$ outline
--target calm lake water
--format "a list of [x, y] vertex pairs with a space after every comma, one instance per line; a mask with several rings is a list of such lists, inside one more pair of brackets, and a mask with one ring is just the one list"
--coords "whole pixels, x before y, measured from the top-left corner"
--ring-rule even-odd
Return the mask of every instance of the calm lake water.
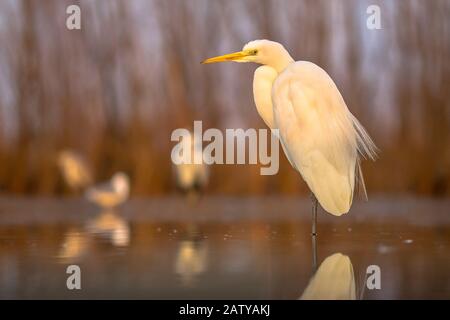
[[[339, 298], [386, 299], [450, 299], [450, 200], [372, 197], [369, 202], [356, 202], [350, 213], [343, 217], [333, 217], [320, 210], [318, 215], [317, 262], [318, 269], [313, 279], [313, 253], [310, 232], [310, 203], [308, 199], [283, 198], [240, 198], [206, 197], [196, 204], [189, 203], [180, 197], [145, 199], [134, 199], [115, 211], [102, 212], [82, 199], [30, 199], [3, 197], [0, 201], [0, 298], [78, 299], [84, 298], [205, 299], [297, 299], [313, 292], [319, 297], [323, 294], [321, 287], [326, 286], [328, 295], [336, 293]], [[69, 265], [78, 265], [81, 270], [81, 290], [68, 290], [66, 284], [69, 275], [65, 272]], [[367, 268], [372, 265], [379, 266], [381, 289], [367, 289]]]

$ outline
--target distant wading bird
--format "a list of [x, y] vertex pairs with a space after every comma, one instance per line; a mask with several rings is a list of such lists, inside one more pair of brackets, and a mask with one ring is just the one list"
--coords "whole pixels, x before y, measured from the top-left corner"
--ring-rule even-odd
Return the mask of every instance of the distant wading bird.
[[103, 208], [112, 208], [117, 206], [124, 202], [128, 199], [129, 193], [129, 178], [123, 171], [118, 173], [114, 174], [110, 181], [104, 183], [87, 189], [86, 194], [86, 198], [90, 201], [94, 203]]
[[174, 165], [174, 169], [177, 187], [187, 196], [188, 200], [195, 201], [198, 199], [198, 195], [203, 191], [207, 184], [209, 179], [209, 166], [202, 161], [201, 163], [195, 163], [194, 159], [198, 158], [203, 160], [202, 137], [195, 137], [194, 132], [190, 132], [189, 140], [185, 136], [182, 141], [183, 145], [183, 152], [190, 151], [190, 154], [188, 154], [189, 162], [180, 164]]
[[317, 202], [330, 214], [340, 216], [348, 212], [352, 203], [355, 185], [359, 182], [365, 195], [366, 195], [360, 164], [360, 155], [374, 160], [376, 155], [376, 147], [363, 127], [348, 109], [335, 83], [323, 69], [313, 63], [305, 61], [295, 61], [281, 44], [267, 40], [254, 40], [245, 45], [242, 51], [211, 58], [203, 61], [204, 64], [229, 61], [240, 62], [252, 62], [263, 64], [254, 72], [253, 88], [254, 98], [258, 113], [271, 129], [279, 129], [279, 138], [284, 151], [291, 164], [301, 175], [313, 193], [313, 214], [312, 234], [316, 236]]
[[85, 189], [87, 187], [92, 183], [92, 176], [87, 164], [83, 157], [77, 153], [73, 151], [67, 150], [59, 152], [57, 161], [63, 177], [68, 186], [73, 190], [78, 192]]

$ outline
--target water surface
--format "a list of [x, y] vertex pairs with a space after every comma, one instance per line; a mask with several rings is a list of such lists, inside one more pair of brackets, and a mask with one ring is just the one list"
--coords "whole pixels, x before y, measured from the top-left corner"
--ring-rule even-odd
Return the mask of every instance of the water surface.
[[[187, 203], [182, 197], [134, 199], [115, 211], [101, 211], [81, 199], [29, 199], [5, 197], [0, 199], [0, 298], [78, 299], [83, 298], [208, 299], [299, 299], [308, 287], [326, 284], [332, 290], [347, 294], [345, 286], [354, 287], [354, 298], [371, 299], [429, 298], [450, 299], [450, 200], [439, 200], [373, 197], [369, 203], [357, 202], [347, 216], [337, 218], [320, 211], [317, 244], [317, 272], [315, 281], [310, 281], [313, 274], [313, 256], [310, 233], [310, 204], [308, 199], [266, 197], [262, 198], [240, 198], [206, 197], [196, 204]], [[379, 266], [381, 273], [381, 289], [368, 290], [366, 286], [366, 268], [371, 265]], [[81, 267], [81, 290], [68, 290], [66, 268], [74, 264]], [[337, 253], [344, 257], [339, 267], [329, 263]]]

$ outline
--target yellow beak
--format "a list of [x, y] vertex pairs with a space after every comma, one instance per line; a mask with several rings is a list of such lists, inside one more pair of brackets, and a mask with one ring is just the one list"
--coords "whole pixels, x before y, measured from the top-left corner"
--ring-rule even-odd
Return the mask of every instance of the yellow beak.
[[222, 62], [231, 61], [238, 61], [246, 57], [252, 55], [247, 51], [238, 51], [240, 52], [236, 52], [215, 57], [210, 58], [203, 61], [202, 60], [202, 64], [206, 64]]

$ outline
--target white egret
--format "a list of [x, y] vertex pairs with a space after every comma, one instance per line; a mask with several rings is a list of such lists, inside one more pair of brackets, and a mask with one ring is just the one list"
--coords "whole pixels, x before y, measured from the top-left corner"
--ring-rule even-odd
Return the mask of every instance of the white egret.
[[71, 189], [78, 191], [82, 190], [92, 183], [92, 176], [88, 166], [86, 162], [82, 156], [77, 153], [73, 151], [67, 150], [59, 152], [57, 162], [62, 174], [65, 181]]
[[335, 83], [323, 69], [313, 63], [305, 61], [295, 61], [281, 44], [267, 40], [254, 40], [245, 45], [242, 51], [211, 58], [203, 61], [204, 64], [229, 61], [240, 62], [252, 62], [262, 64], [254, 73], [253, 92], [257, 111], [269, 128], [279, 130], [279, 138], [284, 151], [291, 164], [302, 176], [313, 194], [313, 216], [312, 235], [316, 234], [317, 201], [330, 214], [339, 216], [348, 212], [352, 203], [355, 186], [359, 181], [365, 193], [359, 160], [361, 156], [374, 159], [376, 147], [363, 127], [348, 109]]
[[188, 154], [189, 162], [175, 165], [174, 168], [177, 186], [181, 190], [189, 197], [187, 199], [196, 200], [198, 193], [202, 191], [207, 185], [209, 178], [209, 166], [203, 161], [200, 163], [195, 163], [194, 159], [198, 158], [203, 160], [202, 137], [195, 137], [194, 133], [190, 131], [190, 135], [183, 137], [182, 141], [183, 147], [183, 152], [191, 152]]
[[129, 195], [129, 179], [127, 175], [122, 172], [114, 174], [110, 181], [90, 188], [86, 192], [86, 196], [88, 200], [94, 203], [103, 208], [111, 208], [119, 205], [127, 200]]

